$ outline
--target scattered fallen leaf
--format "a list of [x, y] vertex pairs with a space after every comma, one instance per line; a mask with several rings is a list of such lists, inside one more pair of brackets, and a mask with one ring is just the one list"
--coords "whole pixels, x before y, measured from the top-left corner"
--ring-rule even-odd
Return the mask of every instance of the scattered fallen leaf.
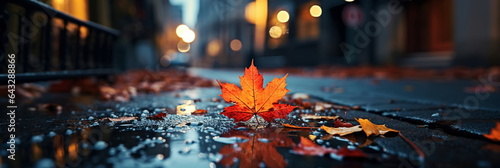
[[356, 132], [359, 132], [363, 130], [360, 125], [356, 125], [358, 126], [346, 127], [339, 127], [337, 128], [325, 126], [324, 126], [319, 127], [324, 130], [328, 133], [334, 135], [338, 135], [342, 136]]
[[338, 105], [333, 105], [332, 107], [333, 109], [346, 110], [351, 110], [352, 108], [348, 106]]
[[338, 116], [320, 116], [308, 114], [305, 114], [301, 115], [302, 119], [305, 120], [317, 120], [322, 119], [329, 120], [333, 120], [338, 118]]
[[289, 124], [282, 124], [283, 126], [288, 128], [303, 129], [315, 129], [319, 127], [305, 127], [297, 126]]
[[128, 89], [119, 89], [108, 86], [100, 86], [99, 89], [99, 93], [102, 99], [109, 101], [107, 100], [122, 102], [126, 102], [130, 100], [130, 93]]
[[165, 118], [167, 114], [163, 112], [161, 112], [157, 114], [152, 116], [146, 117], [147, 119], [156, 120], [163, 120], [164, 116]]
[[311, 140], [304, 137], [301, 137], [301, 139], [299, 144], [297, 147], [292, 149], [292, 152], [299, 155], [305, 155], [318, 156], [322, 156], [328, 153], [337, 153], [338, 151], [337, 149], [329, 148], [324, 147], [316, 144], [312, 141]]
[[47, 104], [38, 104], [38, 109], [39, 111], [43, 111], [47, 114], [51, 116], [55, 116], [61, 114], [62, 112], [62, 106], [58, 104], [55, 104], [49, 103]]
[[284, 118], [297, 106], [293, 106], [286, 104], [279, 104], [277, 103], [289, 90], [285, 88], [287, 75], [281, 78], [276, 78], [267, 84], [265, 90], [263, 87], [263, 76], [259, 74], [257, 69], [254, 65], [252, 60], [250, 67], [246, 68], [243, 76], [240, 77], [241, 90], [236, 84], [224, 83], [219, 83], [222, 93], [220, 96], [226, 101], [236, 103], [233, 106], [225, 107], [223, 112], [221, 114], [233, 119], [237, 122], [242, 121], [246, 121], [250, 119], [254, 116], [260, 116], [266, 121], [270, 122], [278, 118]]
[[334, 123], [334, 127], [353, 127], [353, 124], [346, 122], [341, 121], [340, 119], [336, 119]]
[[[16, 98], [20, 98], [19, 97], [23, 98], [32, 99], [40, 97], [46, 90], [46, 88], [42, 86], [35, 84], [27, 83], [23, 83], [25, 84], [16, 85], [15, 89], [16, 93]], [[2, 95], [8, 95], [10, 89], [10, 91], [14, 90], [6, 85], [3, 85], [1, 86], [0, 87], [0, 93], [2, 93]]]
[[490, 134], [483, 134], [485, 137], [491, 140], [496, 141], [500, 141], [500, 122], [497, 122], [496, 127], [492, 128]]
[[366, 134], [367, 136], [376, 135], [382, 135], [388, 132], [399, 132], [399, 131], [392, 129], [388, 128], [384, 125], [378, 125], [374, 124], [370, 121], [368, 119], [364, 119], [360, 118], [358, 119], [356, 119], [360, 124], [363, 130]]
[[196, 110], [190, 114], [194, 115], [202, 115], [207, 113], [207, 110], [203, 109], [198, 109]]
[[314, 106], [314, 111], [321, 111], [329, 109], [333, 107], [333, 105], [329, 103], [317, 102], [316, 103]]
[[308, 94], [304, 93], [295, 93], [292, 95], [292, 99], [309, 99], [310, 97]]

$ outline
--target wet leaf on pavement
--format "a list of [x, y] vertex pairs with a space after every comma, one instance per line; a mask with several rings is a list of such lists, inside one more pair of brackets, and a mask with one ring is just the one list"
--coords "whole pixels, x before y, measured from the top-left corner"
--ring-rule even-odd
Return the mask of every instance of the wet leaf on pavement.
[[350, 123], [341, 121], [340, 119], [336, 119], [334, 123], [334, 127], [353, 127], [354, 125]]
[[152, 116], [146, 117], [147, 119], [156, 120], [163, 120], [163, 117], [164, 119], [167, 115], [166, 113], [162, 112], [161, 112], [157, 114]]
[[388, 132], [399, 132], [399, 131], [392, 129], [388, 128], [384, 125], [378, 125], [374, 124], [370, 121], [368, 119], [364, 119], [360, 118], [358, 119], [356, 119], [360, 124], [363, 130], [366, 134], [366, 136], [377, 135], [382, 135]]
[[358, 126], [346, 127], [337, 127], [339, 128], [324, 126], [319, 127], [324, 130], [328, 133], [334, 135], [338, 135], [342, 136], [350, 134], [357, 132], [359, 132], [363, 130], [360, 125], [356, 125]]
[[287, 75], [281, 78], [276, 78], [271, 81], [263, 89], [263, 76], [259, 74], [258, 69], [254, 66], [253, 61], [250, 67], [246, 68], [243, 76], [240, 77], [241, 90], [236, 84], [226, 83], [219, 83], [222, 93], [220, 96], [226, 101], [236, 103], [233, 106], [225, 107], [223, 112], [221, 114], [233, 119], [237, 122], [250, 120], [249, 119], [256, 115], [261, 117], [268, 122], [270, 122], [278, 118], [284, 118], [297, 106], [293, 106], [286, 104], [278, 104], [277, 102], [284, 97], [289, 90], [285, 88]]

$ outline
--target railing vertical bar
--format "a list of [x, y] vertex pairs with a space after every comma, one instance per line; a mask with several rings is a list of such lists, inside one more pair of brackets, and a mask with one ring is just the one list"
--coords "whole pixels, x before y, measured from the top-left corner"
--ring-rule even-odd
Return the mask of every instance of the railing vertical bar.
[[81, 34], [80, 30], [81, 32], [81, 26], [79, 25], [77, 25], [76, 36], [76, 43], [75, 54], [74, 52], [75, 56], [74, 65], [75, 69], [79, 69], [80, 67], [80, 62], [81, 64], [80, 59], [81, 59], [80, 54], [80, 46]]
[[98, 31], [96, 31], [95, 38], [95, 40], [93, 48], [94, 48], [93, 53], [95, 64], [95, 65], [97, 68], [101, 68], [101, 58], [99, 57], [101, 57], [100, 53], [101, 54], [99, 50], [100, 46], [101, 41], [102, 43], [100, 36], [101, 38], [101, 33]]
[[87, 37], [86, 36], [86, 40], [84, 48], [84, 59], [86, 62], [85, 67], [84, 65], [85, 69], [91, 68], [91, 59], [92, 61], [91, 55], [91, 51], [90, 53], [91, 47], [90, 49], [91, 40], [93, 36], [94, 33], [93, 33], [92, 29], [88, 28], [88, 33], [89, 33]]
[[67, 47], [66, 49], [67, 41], [67, 28], [68, 22], [67, 20], [63, 20], [63, 27], [61, 33], [60, 31], [59, 48], [59, 64], [60, 70], [66, 70], [66, 65]]
[[53, 47], [52, 36], [52, 24], [53, 18], [49, 16], [47, 24], [44, 27], [44, 38], [45, 40], [42, 45], [45, 50], [43, 58], [45, 62], [44, 65], [44, 69], [45, 71], [49, 71], [52, 64], [52, 51]]

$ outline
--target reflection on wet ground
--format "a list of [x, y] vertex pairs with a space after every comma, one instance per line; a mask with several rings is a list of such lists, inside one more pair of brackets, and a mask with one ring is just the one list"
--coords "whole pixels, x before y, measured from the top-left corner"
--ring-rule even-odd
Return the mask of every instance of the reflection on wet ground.
[[[290, 118], [264, 127], [256, 128], [236, 124], [226, 117], [219, 114], [228, 105], [218, 99], [219, 89], [197, 89], [173, 93], [165, 93], [154, 95], [140, 95], [128, 103], [101, 102], [92, 97], [53, 94], [32, 102], [23, 102], [17, 117], [16, 161], [8, 160], [6, 151], [2, 150], [0, 164], [4, 167], [286, 167], [326, 167], [337, 166], [360, 167], [378, 167], [397, 166], [399, 163], [396, 157], [385, 153], [375, 144], [371, 144], [372, 140], [354, 134], [344, 137], [332, 136], [318, 129], [295, 129], [283, 127], [280, 122], [296, 125], [315, 127], [319, 125], [328, 124], [326, 120], [317, 120], [305, 122], [299, 116], [304, 113], [313, 114], [313, 109], [300, 109], [293, 112]], [[362, 157], [343, 157], [331, 152], [326, 152], [320, 155], [308, 153], [309, 149], [329, 149], [327, 151], [341, 151], [344, 147], [348, 151], [358, 149], [367, 155]], [[37, 108], [38, 105], [48, 103], [59, 105], [63, 108], [58, 113], [51, 112], [59, 108]], [[323, 110], [321, 115], [340, 115], [346, 110]], [[189, 115], [201, 109], [206, 110], [206, 114]], [[314, 148], [303, 144], [305, 139], [314, 143]], [[2, 118], [0, 126], [5, 127], [8, 121]], [[3, 129], [1, 139], [7, 139], [7, 135]], [[294, 150], [306, 151], [305, 155]], [[7, 143], [2, 142], [3, 149]]]

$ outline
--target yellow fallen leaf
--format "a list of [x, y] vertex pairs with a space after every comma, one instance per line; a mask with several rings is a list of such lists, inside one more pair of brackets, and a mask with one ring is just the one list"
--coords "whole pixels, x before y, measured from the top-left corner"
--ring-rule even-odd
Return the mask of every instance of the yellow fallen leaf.
[[362, 129], [360, 125], [356, 125], [358, 126], [348, 127], [340, 127], [334, 128], [336, 127], [321, 126], [320, 128], [324, 130], [328, 133], [334, 135], [338, 135], [342, 136], [356, 132], [362, 131]]
[[388, 132], [399, 132], [399, 131], [392, 129], [388, 128], [384, 125], [378, 125], [374, 124], [370, 121], [368, 119], [364, 119], [360, 118], [358, 119], [356, 119], [360, 124], [363, 130], [366, 134], [366, 136], [375, 135], [382, 135]]

